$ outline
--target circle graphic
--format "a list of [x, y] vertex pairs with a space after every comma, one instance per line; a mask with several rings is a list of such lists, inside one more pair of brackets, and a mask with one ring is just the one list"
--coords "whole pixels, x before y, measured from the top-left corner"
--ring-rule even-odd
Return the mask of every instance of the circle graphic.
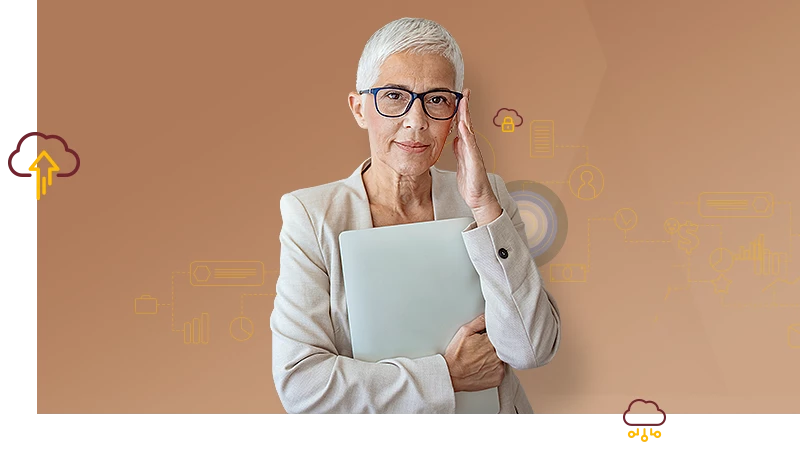
[[562, 247], [566, 239], [568, 228], [567, 214], [563, 204], [558, 196], [550, 189], [544, 185], [533, 181], [525, 180], [518, 180], [505, 183], [507, 189], [517, 204], [520, 216], [525, 225], [526, 239], [531, 254], [538, 267], [546, 264], [556, 256]]
[[734, 260], [734, 255], [728, 248], [718, 248], [713, 250], [709, 256], [709, 263], [713, 270], [722, 273], [728, 271], [733, 266]]
[[638, 216], [634, 210], [630, 208], [621, 208], [615, 213], [614, 220], [616, 226], [622, 231], [629, 231], [633, 229], [637, 225], [638, 221]]
[[665, 231], [669, 234], [672, 235], [676, 234], [679, 231], [680, 227], [680, 223], [677, 219], [673, 218], [670, 218], [665, 221], [664, 226]]
[[602, 192], [604, 188], [604, 176], [601, 170], [592, 164], [583, 164], [574, 168], [570, 175], [568, 182], [571, 193], [576, 197], [582, 200], [592, 200], [598, 197]]
[[254, 332], [254, 329], [252, 321], [249, 318], [242, 316], [232, 319], [230, 326], [230, 333], [233, 338], [238, 341], [245, 341], [251, 338]]

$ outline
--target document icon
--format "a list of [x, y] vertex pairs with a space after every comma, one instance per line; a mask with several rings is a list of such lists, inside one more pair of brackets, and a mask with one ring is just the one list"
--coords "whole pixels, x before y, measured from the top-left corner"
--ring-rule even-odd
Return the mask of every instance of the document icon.
[[788, 330], [788, 345], [792, 348], [796, 348], [800, 349], [800, 323], [796, 323], [798, 324], [793, 324], [789, 325]]

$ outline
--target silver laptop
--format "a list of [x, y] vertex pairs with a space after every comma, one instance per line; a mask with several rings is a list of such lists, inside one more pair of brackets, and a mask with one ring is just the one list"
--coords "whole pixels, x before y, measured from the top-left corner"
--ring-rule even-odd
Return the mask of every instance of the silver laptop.
[[[445, 352], [446, 347], [460, 327], [484, 312], [485, 302], [480, 285], [480, 279], [468, 255], [461, 233], [474, 219], [459, 218], [346, 231], [342, 232], [339, 239], [353, 353], [355, 359], [372, 362], [394, 357], [417, 358]], [[499, 413], [499, 399], [497, 387], [482, 391], [455, 393], [456, 413]]]

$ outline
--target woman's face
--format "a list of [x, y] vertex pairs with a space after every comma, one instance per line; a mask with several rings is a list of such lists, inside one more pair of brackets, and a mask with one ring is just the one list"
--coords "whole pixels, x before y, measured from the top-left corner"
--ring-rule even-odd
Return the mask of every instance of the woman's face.
[[[415, 100], [410, 110], [403, 116], [396, 118], [387, 118], [376, 112], [373, 94], [360, 95], [351, 92], [349, 102], [354, 115], [360, 126], [368, 130], [372, 160], [378, 160], [393, 169], [398, 175], [415, 176], [426, 173], [438, 160], [450, 131], [450, 127], [457, 116], [448, 120], [436, 120], [427, 116], [422, 107], [421, 99]], [[412, 54], [404, 52], [392, 54], [381, 66], [379, 78], [373, 88], [394, 85], [419, 93], [438, 88], [455, 90], [455, 72], [448, 60], [437, 54]], [[397, 144], [411, 141], [428, 145], [422, 151], [411, 151]]]

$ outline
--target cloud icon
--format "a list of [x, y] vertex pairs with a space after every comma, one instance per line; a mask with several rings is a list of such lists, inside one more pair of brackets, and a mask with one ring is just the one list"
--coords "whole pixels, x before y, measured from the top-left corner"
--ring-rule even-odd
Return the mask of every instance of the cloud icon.
[[8, 167], [13, 174], [18, 177], [31, 177], [32, 173], [20, 173], [15, 170], [12, 162], [15, 155], [21, 151], [21, 148], [25, 140], [31, 137], [40, 137], [46, 140], [52, 139], [61, 143], [64, 151], [72, 155], [75, 160], [75, 165], [73, 170], [68, 173], [56, 173], [56, 177], [69, 177], [75, 174], [79, 170], [80, 164], [80, 159], [78, 155], [74, 150], [70, 149], [65, 140], [61, 137], [57, 135], [48, 135], [38, 132], [32, 132], [23, 136], [19, 141], [14, 151], [9, 155], [8, 162]]
[[[501, 108], [497, 112], [493, 119], [493, 124], [498, 127], [502, 127], [502, 123], [497, 122], [499, 116], [502, 122], [502, 119], [507, 116], [511, 116], [511, 114], [503, 114], [502, 118], [500, 115], [502, 111], [508, 111], [513, 113], [514, 121], [514, 126], [517, 127], [521, 126], [523, 122], [523, 118], [519, 115], [517, 111], [513, 109]], [[516, 123], [518, 118], [520, 123]]]
[[[626, 424], [630, 426], [659, 426], [663, 424], [666, 419], [666, 415], [664, 411], [660, 409], [656, 402], [642, 399], [634, 399], [629, 405], [627, 409], [623, 415], [623, 419]], [[655, 406], [656, 411], [662, 415], [662, 419], [660, 423], [629, 423], [626, 416], [630, 412], [633, 405], [638, 402], [645, 404], [651, 404]]]

